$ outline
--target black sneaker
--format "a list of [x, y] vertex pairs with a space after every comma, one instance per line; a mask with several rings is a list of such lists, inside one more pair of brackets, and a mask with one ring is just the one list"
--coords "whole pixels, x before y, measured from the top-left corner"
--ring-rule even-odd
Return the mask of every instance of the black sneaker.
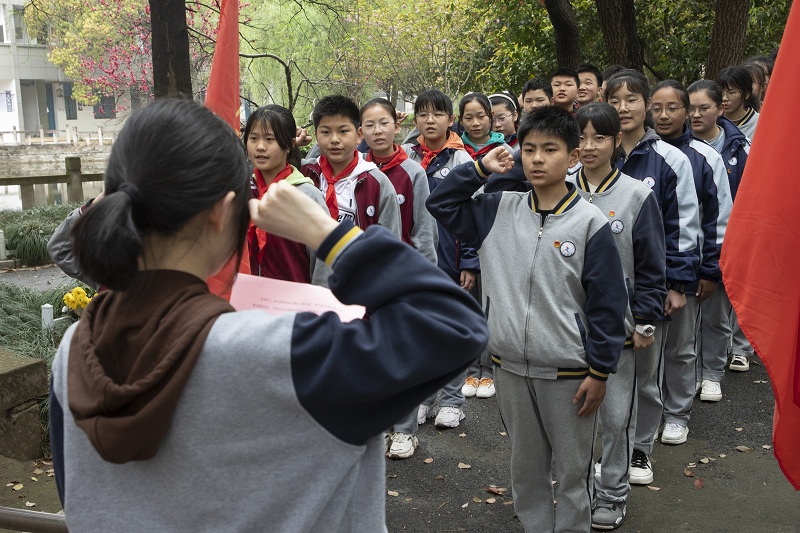
[[632, 456], [629, 481], [631, 484], [642, 485], [647, 485], [653, 482], [653, 473], [651, 461], [647, 455], [643, 452], [638, 450], [634, 450]]

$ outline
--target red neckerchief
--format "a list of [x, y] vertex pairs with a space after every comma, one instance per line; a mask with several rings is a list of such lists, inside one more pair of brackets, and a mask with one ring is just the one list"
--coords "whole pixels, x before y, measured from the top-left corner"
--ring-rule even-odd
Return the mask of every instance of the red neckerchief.
[[420, 164], [426, 170], [430, 163], [438, 156], [440, 152], [447, 148], [464, 149], [464, 144], [458, 136], [453, 134], [448, 129], [448, 136], [443, 146], [436, 150], [431, 150], [427, 145], [423, 136], [421, 134], [417, 139], [419, 146], [423, 153], [423, 158]]
[[480, 157], [485, 155], [498, 146], [503, 146], [499, 143], [491, 143], [484, 146], [479, 150], [476, 151], [474, 147], [466, 143], [464, 145], [464, 149], [472, 156], [473, 160], [476, 160]]
[[358, 152], [354, 150], [353, 159], [347, 167], [340, 173], [334, 176], [332, 167], [324, 155], [319, 158], [319, 164], [328, 186], [325, 193], [325, 200], [330, 212], [331, 217], [335, 220], [338, 220], [339, 209], [334, 185], [341, 179], [350, 175], [357, 165], [359, 160]]
[[[270, 184], [267, 184], [260, 170], [256, 168], [253, 174], [255, 183], [258, 190], [258, 199], [262, 198], [269, 187], [272, 183], [276, 183], [285, 179], [293, 173], [293, 168], [288, 162], [285, 168], [277, 174]], [[267, 238], [267, 234], [265, 231], [251, 223], [249, 230], [251, 237], [254, 236], [258, 244], [258, 251], [259, 264], [262, 264], [263, 256], [265, 252]]]
[[366, 157], [367, 162], [375, 162], [378, 167], [384, 174], [388, 174], [388, 172], [399, 165], [408, 158], [406, 152], [395, 144], [393, 145], [394, 151], [387, 161], [381, 163], [381, 162], [376, 161], [373, 151], [371, 148]]

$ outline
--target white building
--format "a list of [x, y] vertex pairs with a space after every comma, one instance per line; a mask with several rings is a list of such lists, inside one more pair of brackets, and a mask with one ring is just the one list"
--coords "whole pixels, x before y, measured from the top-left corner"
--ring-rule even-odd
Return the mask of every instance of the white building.
[[72, 84], [62, 71], [48, 61], [48, 48], [45, 36], [28, 36], [23, 17], [24, 0], [0, 0], [0, 136], [6, 143], [12, 138], [12, 130], [38, 133], [40, 129], [47, 131], [63, 131], [70, 127], [72, 131], [97, 133], [99, 127], [106, 131], [117, 131], [131, 108], [129, 96], [123, 96], [126, 111], [117, 112], [115, 99], [104, 97], [98, 105], [86, 105], [72, 98]]

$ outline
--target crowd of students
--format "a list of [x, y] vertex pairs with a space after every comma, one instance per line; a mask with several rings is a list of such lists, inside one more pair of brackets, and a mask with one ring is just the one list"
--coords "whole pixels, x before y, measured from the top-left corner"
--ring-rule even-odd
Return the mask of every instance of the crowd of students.
[[[411, 457], [418, 446], [418, 426], [435, 417], [434, 425], [454, 429], [463, 420], [465, 397], [488, 398], [495, 395], [511, 443], [511, 474], [515, 512], [527, 531], [615, 529], [624, 521], [630, 484], [651, 484], [654, 442], [678, 445], [688, 440], [691, 407], [697, 395], [701, 401], [720, 402], [725, 369], [747, 372], [753, 351], [739, 327], [722, 284], [719, 256], [773, 62], [761, 56], [719, 72], [716, 80], [699, 80], [686, 87], [674, 79], [652, 88], [642, 71], [585, 64], [577, 69], [559, 68], [548, 79], [532, 78], [517, 97], [511, 90], [466, 94], [459, 102], [457, 117], [450, 96], [434, 89], [419, 94], [414, 102], [414, 132], [397, 143], [402, 116], [382, 97], [359, 105], [338, 94], [322, 98], [312, 110], [316, 144], [301, 162], [298, 145], [309, 141], [288, 110], [273, 104], [252, 112], [243, 131], [242, 141], [251, 168], [248, 196], [259, 203], [245, 232], [251, 274], [330, 287], [343, 301], [366, 302], [373, 330], [351, 331], [330, 319], [297, 318], [282, 341], [299, 402], [274, 398], [289, 409], [306, 411], [345, 445], [368, 445], [378, 431], [356, 430], [347, 409], [368, 409], [367, 426], [384, 423], [383, 454], [396, 460]], [[113, 305], [131, 305], [145, 288], [192, 285], [187, 279], [142, 279], [87, 250], [100, 230], [100, 216], [115, 217], [150, 201], [143, 184], [126, 184], [128, 160], [108, 165], [105, 199], [77, 210], [52, 237], [51, 252], [62, 267], [115, 290], [136, 285], [133, 296], [110, 301], [90, 317], [115, 317]], [[95, 426], [102, 409], [83, 398], [79, 407], [66, 397], [67, 380], [86, 398], [108, 380], [96, 382], [95, 370], [74, 369], [68, 352], [83, 349], [90, 363], [97, 350], [93, 332], [79, 329], [54, 368], [53, 423], [59, 490], [81, 485], [63, 450], [69, 443], [80, 450], [80, 461], [102, 471], [91, 456], [90, 445], [105, 459], [120, 444], [107, 423], [104, 437]], [[420, 308], [398, 311], [393, 324], [383, 292], [442, 290], [462, 311], [439, 309], [428, 299], [396, 302], [400, 308], [413, 302]], [[157, 215], [130, 214], [118, 224], [138, 233], [113, 244], [118, 250], [130, 245], [152, 263], [181, 269], [143, 246], [143, 228]], [[211, 194], [221, 206], [191, 230], [217, 245], [227, 211], [237, 211], [219, 184]], [[249, 354], [251, 330], [216, 340], [207, 323], [230, 310], [223, 307], [205, 317], [200, 338], [221, 346], [228, 341]], [[359, 401], [332, 402], [324, 391], [355, 387]], [[472, 301], [470, 304], [428, 279], [435, 270]], [[342, 363], [346, 349], [388, 360]], [[451, 353], [458, 348], [445, 324], [466, 335], [460, 359]], [[479, 303], [488, 322], [488, 347], [481, 342], [485, 325], [473, 319]], [[116, 162], [134, 134], [120, 136], [111, 158]], [[192, 272], [209, 274], [221, 257], [210, 257]], [[137, 134], [149, 123], [135, 115], [125, 129]], [[389, 268], [387, 259], [369, 256], [367, 245], [400, 261]], [[395, 250], [387, 239], [390, 232], [408, 246]], [[265, 205], [289, 220], [265, 219]], [[602, 429], [602, 454], [594, 452], [597, 427]], [[119, 384], [131, 377], [114, 368], [111, 379]], [[184, 216], [186, 221], [217, 203], [207, 203]], [[340, 524], [356, 524], [357, 515], [339, 516]], [[312, 237], [297, 225], [320, 228]], [[75, 428], [88, 432], [91, 444], [83, 441]], [[402, 391], [414, 390], [403, 402], [396, 401]], [[322, 369], [307, 368], [316, 357]], [[267, 370], [281, 375], [287, 366]]]

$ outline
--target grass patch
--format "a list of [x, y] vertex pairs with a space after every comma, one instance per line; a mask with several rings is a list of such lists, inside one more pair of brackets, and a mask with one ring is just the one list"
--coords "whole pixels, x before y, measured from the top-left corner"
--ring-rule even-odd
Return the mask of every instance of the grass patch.
[[[63, 297], [66, 292], [72, 289], [75, 285], [66, 285], [46, 291], [38, 291], [5, 283], [0, 283], [0, 346], [18, 355], [42, 359], [47, 363], [49, 379], [52, 367], [52, 362], [59, 344], [69, 323], [57, 325], [52, 331], [43, 334], [41, 326], [41, 306], [48, 303], [53, 305], [55, 318], [61, 316], [61, 310], [64, 305]], [[40, 415], [43, 427], [43, 452], [46, 457], [50, 455], [48, 426], [49, 402], [48, 395], [38, 398], [40, 409]]]
[[23, 211], [0, 211], [0, 228], [5, 231], [6, 248], [10, 250], [16, 250], [16, 258], [22, 261], [26, 266], [37, 266], [51, 263], [47, 248], [47, 242], [54, 231], [70, 212], [82, 204], [76, 203], [75, 204], [53, 205], [42, 205]]

